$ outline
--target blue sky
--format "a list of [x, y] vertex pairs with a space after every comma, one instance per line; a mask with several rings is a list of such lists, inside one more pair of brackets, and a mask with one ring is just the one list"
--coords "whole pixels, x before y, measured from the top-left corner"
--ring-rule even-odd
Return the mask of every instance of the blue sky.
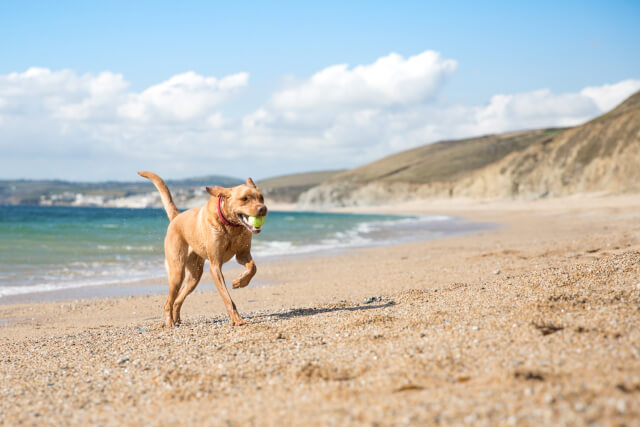
[[[0, 85], [0, 153], [9, 163], [1, 166], [0, 178], [128, 179], [128, 169], [146, 167], [170, 177], [221, 173], [262, 177], [317, 168], [351, 167], [392, 152], [444, 138], [470, 136], [474, 131], [495, 132], [530, 127], [575, 124], [598, 114], [612, 102], [634, 90], [640, 75], [640, 2], [317, 2], [232, 2], [28, 2], [0, 2], [0, 76], [5, 76], [4, 89]], [[246, 81], [233, 83], [233, 89], [211, 89], [215, 101], [179, 120], [151, 104], [158, 99], [141, 96], [145, 91], [185, 72], [220, 79], [246, 72]], [[367, 86], [368, 76], [402, 72], [404, 61], [428, 51], [437, 53], [439, 58], [415, 62], [420, 69], [411, 71], [418, 96], [409, 103], [392, 96], [386, 102], [367, 104], [373, 95], [387, 91], [379, 85]], [[118, 95], [87, 112], [67, 109], [62, 115], [51, 104], [61, 99], [61, 109], [90, 96], [77, 88], [83, 76], [96, 77], [105, 71], [120, 76], [124, 83], [109, 91]], [[349, 66], [334, 78], [362, 87], [358, 95], [322, 99], [322, 93], [345, 93], [350, 87], [315, 87], [311, 76], [339, 63]], [[42, 83], [42, 74], [20, 77], [25, 93], [17, 95], [11, 74], [22, 73], [35, 66], [54, 74], [66, 69], [74, 74], [46, 80], [57, 87], [71, 87], [74, 92], [47, 97], [52, 89]], [[359, 81], [355, 67], [371, 65], [393, 53], [402, 58], [388, 68], [372, 69]], [[374, 130], [370, 127], [348, 128], [346, 124], [365, 117], [394, 125]], [[147, 113], [134, 119], [122, 106], [138, 95], [137, 107]], [[290, 101], [305, 96], [324, 113], [314, 115], [305, 107]], [[551, 113], [526, 111], [525, 103], [549, 103]], [[193, 129], [201, 129], [205, 120], [216, 125], [201, 131], [191, 147], [189, 136]], [[494, 113], [490, 121], [467, 123], [462, 118], [466, 113], [483, 118]], [[198, 102], [184, 96], [175, 104]], [[191, 75], [189, 85], [205, 84]], [[176, 161], [185, 145], [190, 145], [183, 158]], [[412, 89], [407, 86], [402, 93], [411, 99]], [[502, 116], [495, 118], [495, 108], [501, 108]], [[51, 113], [42, 115], [43, 104]], [[446, 122], [448, 131], [437, 126]], [[165, 139], [155, 145], [154, 138]]]

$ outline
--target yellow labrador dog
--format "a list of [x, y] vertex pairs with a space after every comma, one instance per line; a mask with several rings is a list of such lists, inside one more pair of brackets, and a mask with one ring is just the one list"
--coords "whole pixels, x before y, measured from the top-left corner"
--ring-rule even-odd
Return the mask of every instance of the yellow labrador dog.
[[238, 326], [246, 323], [240, 316], [228, 292], [221, 269], [222, 265], [235, 256], [238, 263], [245, 266], [246, 270], [232, 282], [233, 289], [247, 286], [257, 270], [251, 255], [252, 234], [260, 232], [260, 228], [255, 227], [249, 223], [249, 216], [266, 216], [267, 212], [263, 197], [251, 178], [247, 179], [246, 183], [232, 188], [214, 187], [205, 187], [210, 196], [205, 206], [190, 209], [180, 214], [173, 201], [171, 194], [162, 179], [152, 172], [143, 171], [138, 174], [152, 181], [160, 193], [164, 207], [170, 220], [165, 239], [165, 266], [167, 270], [169, 285], [169, 293], [164, 308], [164, 323], [168, 328], [180, 323], [180, 310], [185, 298], [195, 289], [203, 273], [204, 262], [208, 259], [210, 263], [210, 272], [224, 303], [232, 325]]

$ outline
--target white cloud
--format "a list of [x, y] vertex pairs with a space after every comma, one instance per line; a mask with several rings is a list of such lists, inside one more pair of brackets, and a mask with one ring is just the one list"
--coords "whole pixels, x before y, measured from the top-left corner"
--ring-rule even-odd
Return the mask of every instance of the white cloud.
[[615, 84], [607, 84], [597, 87], [586, 87], [579, 93], [582, 95], [592, 99], [598, 106], [602, 112], [611, 110], [631, 94], [639, 90], [640, 90], [640, 80], [636, 80], [628, 79]]
[[204, 117], [215, 113], [214, 109], [240, 89], [248, 85], [248, 73], [240, 73], [221, 78], [207, 77], [191, 72], [176, 75], [139, 93], [127, 92], [129, 84], [120, 73], [104, 72], [95, 75], [90, 73], [79, 75], [70, 70], [52, 71], [48, 69], [33, 67], [22, 73], [12, 73], [0, 77], [0, 109], [18, 115], [30, 114], [33, 120], [37, 117], [65, 121], [109, 120], [117, 123], [123, 118], [148, 122], [152, 120], [161, 121], [173, 120], [186, 121]]
[[585, 122], [596, 116], [611, 110], [640, 88], [640, 80], [625, 80], [615, 84], [607, 84], [600, 86], [587, 87], [575, 93], [554, 94], [549, 89], [543, 89], [530, 92], [508, 95], [494, 95], [488, 105], [474, 108], [473, 121], [468, 124], [465, 131], [471, 134], [482, 134], [543, 127], [561, 127], [574, 126]]
[[22, 72], [0, 75], [0, 113], [2, 127], [0, 131], [0, 148], [12, 152], [31, 151], [36, 147], [43, 151], [84, 151], [98, 149], [132, 156], [154, 152], [154, 148], [166, 148], [173, 145], [186, 134], [224, 128], [228, 124], [218, 107], [240, 89], [247, 86], [248, 73], [239, 73], [221, 78], [207, 77], [191, 72], [180, 74], [138, 93], [129, 91], [129, 84], [121, 74], [106, 72], [79, 75], [71, 70], [54, 71], [35, 67]]
[[45, 68], [33, 67], [22, 73], [11, 73], [0, 77], [0, 97], [5, 99], [0, 108], [8, 114], [29, 117], [34, 121], [38, 118], [55, 118], [65, 120], [85, 120], [98, 113], [100, 109], [113, 103], [113, 98], [126, 89], [129, 85], [124, 80], [122, 75], [109, 72], [103, 72], [97, 75], [88, 74], [78, 75], [70, 70], [63, 70], [55, 72]]
[[411, 57], [390, 54], [363, 65], [332, 65], [275, 92], [254, 111], [235, 118], [228, 114], [229, 102], [248, 85], [248, 73], [239, 73], [219, 78], [188, 72], [176, 75], [140, 91], [133, 91], [123, 75], [106, 71], [98, 74], [78, 74], [70, 70], [53, 71], [45, 68], [31, 68], [24, 72], [0, 75], [0, 156], [3, 160], [2, 176], [46, 176], [78, 179], [88, 174], [95, 178], [120, 178], [141, 167], [183, 175], [218, 173], [241, 175], [250, 171], [259, 176], [300, 170], [355, 166], [397, 151], [436, 141], [530, 128], [576, 125], [607, 111], [640, 88], [640, 80], [625, 80], [618, 83], [587, 87], [574, 93], [555, 93], [547, 89], [519, 93], [494, 95], [485, 105], [449, 104], [440, 94], [458, 66], [456, 60], [443, 58], [437, 52], [426, 51]]
[[118, 108], [118, 115], [128, 119], [146, 122], [153, 120], [167, 120], [186, 121], [196, 119], [203, 116], [213, 108], [221, 104], [236, 90], [247, 86], [249, 75], [245, 73], [239, 73], [221, 79], [201, 76], [193, 72], [189, 72], [173, 76], [169, 80], [153, 86], [138, 94], [130, 94], [126, 103]]
[[243, 120], [243, 134], [246, 145], [263, 145], [266, 141], [273, 150], [296, 148], [288, 154], [298, 159], [310, 156], [315, 152], [322, 152], [326, 157], [353, 156], [360, 152], [367, 151], [366, 159], [375, 154], [386, 154], [399, 133], [403, 133], [407, 124], [397, 119], [399, 114], [410, 114], [425, 105], [434, 103], [440, 91], [457, 66], [456, 60], [442, 58], [438, 52], [426, 51], [417, 55], [406, 58], [394, 53], [380, 58], [370, 64], [351, 67], [344, 64], [330, 66], [314, 74], [307, 80], [290, 84], [287, 88], [273, 94], [270, 100]]
[[602, 112], [593, 100], [578, 93], [553, 94], [548, 88], [534, 91], [510, 95], [496, 95], [492, 97], [488, 105], [476, 108], [470, 130], [480, 134], [501, 132], [510, 130], [552, 126], [559, 127], [577, 125]]
[[379, 59], [371, 64], [357, 66], [350, 70], [346, 64], [330, 66], [318, 72], [305, 82], [275, 94], [272, 101], [274, 108], [281, 110], [315, 110], [319, 108], [367, 108], [394, 105], [405, 105], [419, 103], [433, 97], [439, 91], [447, 77], [455, 71], [458, 63], [454, 60], [441, 58], [439, 53], [434, 51], [426, 51], [421, 54], [404, 59], [401, 55], [393, 53]]
[[[63, 120], [70, 120], [79, 121], [91, 119], [109, 119], [112, 115], [113, 106], [123, 101], [123, 94], [129, 85], [124, 79], [122, 75], [108, 72], [102, 72], [96, 76], [86, 75], [81, 78], [81, 84], [79, 89], [81, 98], [77, 103], [70, 99], [66, 102], [61, 102], [53, 108], [53, 116]], [[71, 78], [76, 77], [71, 74]]]

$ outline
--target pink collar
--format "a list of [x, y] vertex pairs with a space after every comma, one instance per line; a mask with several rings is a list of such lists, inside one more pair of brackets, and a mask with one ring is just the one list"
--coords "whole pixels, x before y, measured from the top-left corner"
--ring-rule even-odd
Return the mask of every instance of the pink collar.
[[221, 208], [221, 201], [222, 197], [220, 194], [218, 197], [218, 202], [217, 206], [218, 214], [219, 218], [224, 225], [236, 227], [240, 226], [240, 224], [231, 223], [224, 215]]

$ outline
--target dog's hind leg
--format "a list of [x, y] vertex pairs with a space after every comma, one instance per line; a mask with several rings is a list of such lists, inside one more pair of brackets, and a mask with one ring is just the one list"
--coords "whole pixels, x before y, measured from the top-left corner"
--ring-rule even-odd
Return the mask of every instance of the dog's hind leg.
[[172, 315], [173, 307], [174, 302], [177, 296], [182, 282], [184, 277], [184, 267], [178, 271], [170, 271], [169, 276], [169, 293], [166, 301], [164, 307], [164, 325], [167, 327], [171, 327], [176, 326]]
[[204, 259], [193, 252], [190, 252], [187, 258], [185, 267], [186, 273], [184, 284], [180, 290], [179, 294], [173, 304], [173, 320], [175, 324], [179, 324], [181, 321], [180, 313], [181, 307], [185, 299], [197, 286], [203, 273]]
[[184, 242], [180, 242], [175, 239], [170, 239], [168, 234], [165, 243], [165, 248], [166, 264], [168, 276], [169, 291], [167, 299], [164, 306], [164, 324], [167, 328], [175, 326], [173, 315], [173, 306], [185, 276], [185, 266], [187, 258], [188, 245]]

